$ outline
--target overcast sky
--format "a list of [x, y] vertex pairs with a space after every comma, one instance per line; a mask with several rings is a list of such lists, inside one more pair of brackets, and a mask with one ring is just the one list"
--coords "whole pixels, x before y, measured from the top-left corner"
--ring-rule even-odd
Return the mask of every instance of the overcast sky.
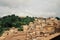
[[48, 17], [53, 16], [53, 17], [57, 16], [60, 17], [60, 0], [0, 0], [0, 16], [10, 15], [11, 14], [15, 14], [19, 16], [28, 16], [26, 15], [30, 16], [34, 16], [41, 17], [39, 16]]

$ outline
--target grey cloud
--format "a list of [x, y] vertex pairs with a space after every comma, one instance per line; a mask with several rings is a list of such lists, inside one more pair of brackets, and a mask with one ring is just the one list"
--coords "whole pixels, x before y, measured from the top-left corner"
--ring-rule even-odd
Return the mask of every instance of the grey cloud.
[[54, 16], [60, 16], [59, 12], [60, 14], [60, 0], [0, 0], [0, 16], [3, 15], [11, 14], [15, 14], [21, 16], [27, 16], [25, 15], [32, 16], [38, 16], [36, 17], [41, 16], [47, 17], [52, 16], [56, 17]]

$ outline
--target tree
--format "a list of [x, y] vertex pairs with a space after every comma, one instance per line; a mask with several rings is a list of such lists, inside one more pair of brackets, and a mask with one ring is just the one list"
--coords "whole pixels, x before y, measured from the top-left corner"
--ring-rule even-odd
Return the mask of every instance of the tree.
[[30, 23], [28, 22], [33, 22], [34, 21], [34, 17], [32, 17], [26, 16], [25, 18], [21, 18], [17, 16], [14, 14], [10, 15], [8, 15], [0, 18], [0, 31], [1, 35], [4, 31], [8, 30], [13, 27], [18, 28], [18, 30], [23, 31], [23, 29], [22, 25], [25, 25]]
[[58, 17], [55, 18], [58, 20], [60, 20], [60, 18]]

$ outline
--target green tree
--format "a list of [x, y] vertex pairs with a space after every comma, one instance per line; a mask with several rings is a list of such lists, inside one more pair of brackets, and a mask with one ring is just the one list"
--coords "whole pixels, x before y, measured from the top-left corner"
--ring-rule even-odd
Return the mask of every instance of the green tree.
[[55, 18], [58, 20], [60, 20], [60, 18], [58, 17]]
[[26, 16], [25, 18], [21, 18], [17, 16], [14, 14], [10, 15], [8, 15], [0, 18], [0, 33], [1, 35], [4, 31], [8, 30], [13, 27], [18, 28], [19, 31], [23, 31], [23, 27], [21, 26], [24, 25], [29, 24], [29, 22], [33, 22], [34, 21], [34, 17], [32, 17]]

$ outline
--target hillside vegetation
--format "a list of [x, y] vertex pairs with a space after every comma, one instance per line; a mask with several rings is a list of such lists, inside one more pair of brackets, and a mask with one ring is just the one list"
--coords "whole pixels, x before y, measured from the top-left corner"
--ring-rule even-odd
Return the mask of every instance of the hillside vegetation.
[[23, 29], [22, 25], [26, 25], [27, 24], [28, 26], [29, 22], [33, 22], [34, 21], [34, 17], [30, 17], [28, 16], [24, 17], [20, 17], [13, 14], [12, 15], [8, 15], [0, 18], [0, 35], [2, 35], [4, 31], [8, 30], [13, 27], [18, 28], [20, 28], [17, 30], [22, 31], [23, 31]]

